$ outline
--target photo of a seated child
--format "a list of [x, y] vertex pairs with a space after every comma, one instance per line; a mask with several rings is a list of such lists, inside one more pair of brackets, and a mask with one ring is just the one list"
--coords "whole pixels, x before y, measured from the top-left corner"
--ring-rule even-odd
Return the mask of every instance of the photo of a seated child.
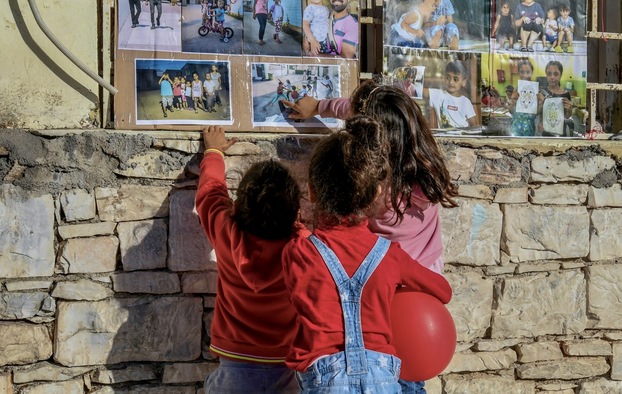
[[587, 26], [586, 5], [584, 1], [576, 0], [496, 0], [493, 4], [493, 23], [491, 33], [491, 46], [494, 52], [550, 52], [587, 55], [587, 43], [585, 37]]
[[490, 22], [488, 17], [490, 5], [486, 2], [476, 2], [465, 0], [409, 0], [405, 2], [392, 0], [385, 0], [384, 40], [388, 45], [415, 48], [424, 48], [455, 51], [464, 50], [480, 52], [489, 52], [489, 40]]

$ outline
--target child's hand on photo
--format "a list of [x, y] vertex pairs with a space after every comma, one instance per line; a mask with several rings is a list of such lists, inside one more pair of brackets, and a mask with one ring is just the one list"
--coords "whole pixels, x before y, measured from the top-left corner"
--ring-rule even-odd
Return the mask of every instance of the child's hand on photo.
[[291, 119], [301, 120], [310, 118], [319, 114], [318, 107], [320, 101], [310, 96], [306, 96], [301, 99], [295, 102], [291, 102], [286, 100], [280, 100], [286, 107], [291, 108], [292, 112], [287, 116]]
[[205, 149], [216, 149], [222, 152], [224, 152], [230, 147], [238, 141], [238, 138], [226, 138], [225, 135], [224, 128], [221, 126], [211, 126], [203, 128], [202, 135]]

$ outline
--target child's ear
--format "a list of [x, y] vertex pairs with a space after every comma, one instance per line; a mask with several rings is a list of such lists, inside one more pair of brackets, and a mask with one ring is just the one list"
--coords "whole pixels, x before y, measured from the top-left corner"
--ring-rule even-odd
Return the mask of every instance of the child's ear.
[[379, 200], [378, 199], [382, 194], [383, 190], [381, 185], [378, 185], [377, 190], [376, 196], [375, 197], [375, 201]]

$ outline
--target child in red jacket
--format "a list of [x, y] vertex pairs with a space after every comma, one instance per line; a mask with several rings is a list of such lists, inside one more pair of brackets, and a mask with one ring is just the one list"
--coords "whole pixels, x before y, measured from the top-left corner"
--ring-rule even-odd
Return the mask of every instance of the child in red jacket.
[[200, 176], [196, 199], [196, 208], [203, 228], [216, 254], [218, 271], [217, 294], [211, 330], [210, 351], [220, 357], [220, 367], [209, 375], [205, 383], [205, 393], [295, 393], [299, 391], [294, 372], [286, 368], [284, 361], [295, 334], [296, 322], [295, 311], [289, 300], [285, 285], [281, 260], [282, 249], [292, 237], [305, 230], [298, 223], [300, 188], [286, 168], [272, 160], [254, 163], [240, 181], [235, 202], [230, 199], [225, 178], [224, 151], [235, 143], [236, 139], [227, 139], [221, 126], [211, 126], [203, 130], [203, 138], [206, 149], [200, 168]]
[[380, 196], [390, 170], [388, 162], [389, 146], [384, 129], [374, 119], [356, 114], [346, 122], [346, 130], [324, 137], [314, 149], [309, 166], [309, 196], [314, 205], [316, 226], [311, 236], [293, 238], [283, 251], [283, 267], [290, 297], [298, 315], [299, 327], [287, 359], [287, 365], [296, 370], [304, 394], [355, 393], [393, 394], [402, 392], [398, 379], [401, 363], [391, 342], [392, 335], [389, 313], [395, 290], [402, 285], [414, 290], [429, 293], [445, 303], [451, 299], [451, 287], [442, 276], [423, 267], [396, 244], [374, 234], [368, 228], [367, 211]]

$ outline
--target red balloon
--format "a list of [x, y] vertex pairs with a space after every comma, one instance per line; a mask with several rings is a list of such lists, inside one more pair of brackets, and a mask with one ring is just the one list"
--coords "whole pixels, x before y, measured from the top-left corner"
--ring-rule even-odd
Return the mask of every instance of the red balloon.
[[397, 350], [397, 355], [402, 361], [400, 378], [409, 381], [425, 381], [438, 375], [448, 366], [455, 352], [457, 336], [454, 322], [452, 316], [440, 300], [426, 293], [407, 291], [398, 291], [395, 295], [391, 309], [391, 320], [393, 335], [393, 344]]

